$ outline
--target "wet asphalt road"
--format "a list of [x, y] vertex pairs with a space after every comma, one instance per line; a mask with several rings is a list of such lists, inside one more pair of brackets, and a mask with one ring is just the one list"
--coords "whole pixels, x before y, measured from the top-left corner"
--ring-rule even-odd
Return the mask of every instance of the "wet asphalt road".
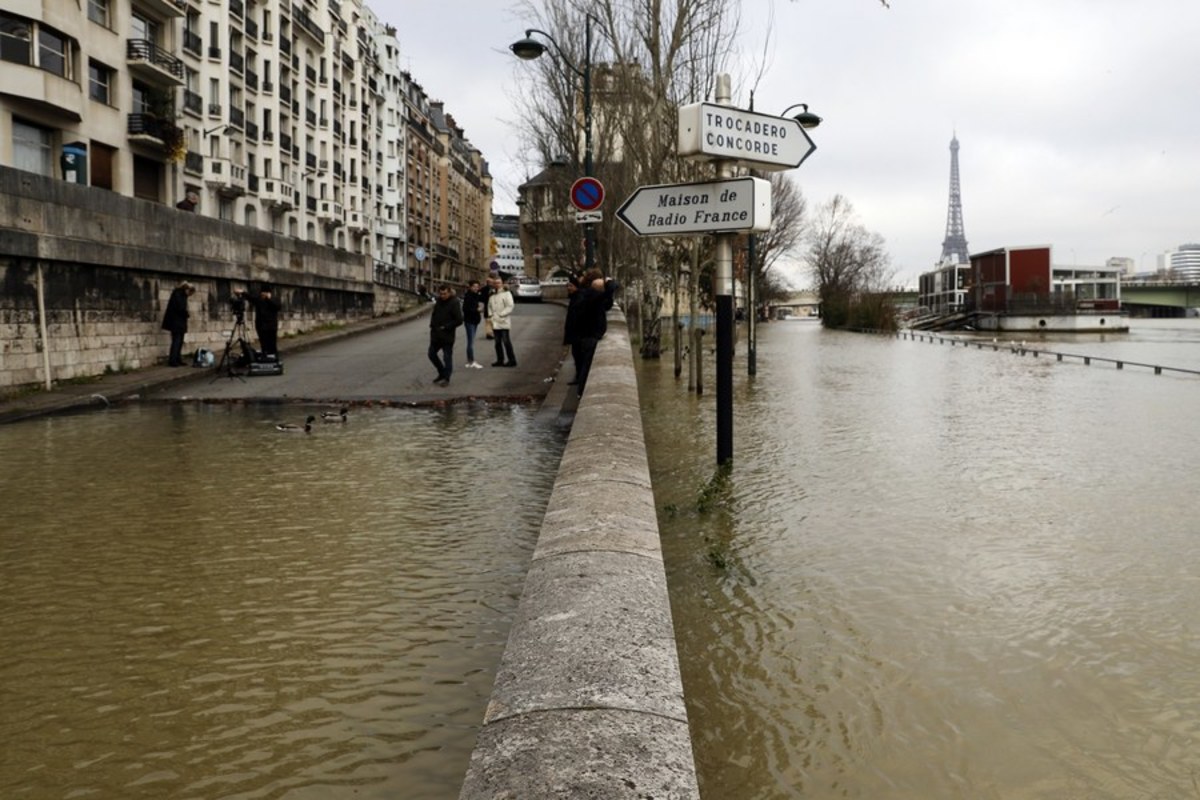
[[512, 368], [490, 366], [496, 360], [492, 341], [485, 338], [481, 327], [475, 342], [475, 356], [483, 369], [465, 369], [465, 331], [460, 327], [454, 350], [454, 372], [449, 387], [435, 386], [436, 371], [427, 356], [429, 338], [428, 313], [394, 326], [332, 341], [303, 351], [283, 354], [284, 374], [275, 376], [231, 377], [208, 370], [195, 378], [171, 384], [150, 394], [146, 399], [176, 401], [180, 400], [266, 402], [299, 402], [319, 404], [354, 404], [419, 405], [457, 402], [468, 399], [532, 400], [544, 397], [554, 384], [547, 379], [571, 380], [574, 368], [568, 363], [563, 376], [557, 376], [568, 350], [561, 344], [565, 307], [554, 303], [521, 303], [513, 314], [512, 341], [519, 366]]

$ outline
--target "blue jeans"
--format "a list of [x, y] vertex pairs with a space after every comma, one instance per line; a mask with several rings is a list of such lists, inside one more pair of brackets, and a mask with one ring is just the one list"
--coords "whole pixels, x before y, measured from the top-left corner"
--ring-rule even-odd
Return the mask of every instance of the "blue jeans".
[[[431, 343], [428, 350], [428, 357], [430, 361], [437, 369], [439, 378], [449, 380], [453, 371], [453, 342], [446, 344]], [[439, 352], [443, 358], [439, 359]]]
[[473, 342], [478, 328], [478, 323], [464, 322], [464, 326], [466, 339], [466, 359], [468, 364], [475, 362]]

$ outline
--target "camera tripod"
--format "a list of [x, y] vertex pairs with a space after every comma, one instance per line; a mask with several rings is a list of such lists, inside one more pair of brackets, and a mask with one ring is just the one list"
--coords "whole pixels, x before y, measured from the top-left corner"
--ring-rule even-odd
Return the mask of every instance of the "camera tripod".
[[250, 349], [246, 337], [245, 317], [244, 313], [236, 313], [234, 325], [224, 349], [223, 353], [214, 370], [214, 376], [210, 383], [215, 381], [221, 377], [236, 378], [244, 382], [245, 378], [235, 368], [238, 357], [233, 355], [233, 349], [235, 342], [240, 343], [242, 351], [241, 359], [248, 359]]

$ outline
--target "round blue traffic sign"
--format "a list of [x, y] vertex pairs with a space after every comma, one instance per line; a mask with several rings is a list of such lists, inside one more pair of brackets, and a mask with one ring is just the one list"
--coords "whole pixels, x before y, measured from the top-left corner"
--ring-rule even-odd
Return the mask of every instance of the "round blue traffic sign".
[[574, 182], [570, 191], [570, 201], [575, 208], [581, 211], [592, 211], [597, 209], [602, 205], [604, 198], [604, 188], [601, 182], [593, 177], [582, 177]]

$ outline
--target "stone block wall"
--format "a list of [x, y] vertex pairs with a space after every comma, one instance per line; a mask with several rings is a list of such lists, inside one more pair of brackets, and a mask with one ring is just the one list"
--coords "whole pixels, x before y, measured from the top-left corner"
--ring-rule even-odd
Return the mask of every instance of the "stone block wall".
[[[375, 286], [368, 257], [96, 189], [0, 166], [0, 390], [44, 382], [44, 351], [49, 353], [51, 380], [60, 381], [164, 363], [170, 336], [159, 328], [169, 293], [184, 279], [194, 284], [185, 354], [199, 347], [223, 348], [235, 320], [229, 304], [232, 291], [270, 282], [282, 304], [280, 337], [404, 309], [407, 293]], [[45, 315], [44, 339], [38, 300], [39, 271]], [[253, 334], [252, 312], [246, 320]]]

